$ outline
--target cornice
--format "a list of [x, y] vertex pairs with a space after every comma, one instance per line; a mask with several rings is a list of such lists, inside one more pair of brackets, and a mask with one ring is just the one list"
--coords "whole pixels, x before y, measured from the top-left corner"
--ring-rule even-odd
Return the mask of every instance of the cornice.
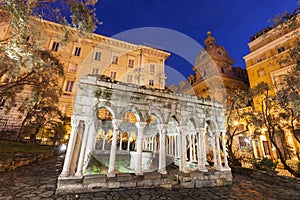
[[[300, 26], [299, 28], [290, 32], [263, 46], [259, 48], [252, 52], [251, 52], [247, 55], [242, 58], [246, 61], [255, 57], [261, 54], [262, 54], [270, 49], [272, 49], [277, 46], [284, 43], [289, 40], [295, 37], [300, 35], [299, 30], [300, 32]], [[262, 42], [260, 41], [264, 38], [260, 38], [256, 39], [260, 42], [257, 43]], [[297, 35], [292, 35], [295, 34]]]

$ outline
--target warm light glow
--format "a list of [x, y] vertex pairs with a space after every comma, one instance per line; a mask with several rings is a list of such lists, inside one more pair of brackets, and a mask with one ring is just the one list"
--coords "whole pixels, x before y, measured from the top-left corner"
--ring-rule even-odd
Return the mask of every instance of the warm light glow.
[[68, 134], [67, 136], [66, 134], [64, 137], [65, 140], [68, 140], [69, 138]]
[[233, 123], [235, 126], [239, 125], [239, 122], [238, 121], [234, 121]]

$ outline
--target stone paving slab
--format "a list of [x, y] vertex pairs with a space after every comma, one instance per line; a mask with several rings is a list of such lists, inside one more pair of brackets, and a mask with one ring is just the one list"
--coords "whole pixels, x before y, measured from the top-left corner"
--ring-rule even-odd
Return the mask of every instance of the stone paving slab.
[[229, 186], [208, 188], [188, 189], [179, 189], [171, 190], [160, 188], [136, 189], [121, 189], [109, 191], [103, 191], [95, 193], [83, 194], [76, 195], [76, 194], [60, 196], [54, 194], [57, 182], [57, 178], [62, 168], [63, 158], [62, 156], [58, 157], [55, 157], [36, 163], [27, 166], [21, 167], [14, 172], [0, 173], [0, 200], [21, 200], [25, 199], [36, 200], [42, 199], [73, 200], [81, 199], [118, 200], [134, 200], [138, 199], [145, 200], [168, 200], [179, 199], [181, 200], [204, 199], [211, 200], [209, 199], [255, 200], [300, 200], [300, 191], [280, 186], [263, 183], [252, 179], [244, 175], [233, 174], [233, 185]]

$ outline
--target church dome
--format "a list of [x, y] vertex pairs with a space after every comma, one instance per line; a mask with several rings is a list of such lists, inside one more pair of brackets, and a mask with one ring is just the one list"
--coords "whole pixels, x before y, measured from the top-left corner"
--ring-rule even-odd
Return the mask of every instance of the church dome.
[[234, 61], [230, 56], [228, 52], [227, 52], [223, 46], [216, 44], [216, 40], [215, 37], [212, 36], [211, 31], [208, 31], [207, 33], [207, 37], [204, 42], [205, 46], [204, 48], [207, 52], [212, 58], [214, 60], [222, 60], [233, 65]]

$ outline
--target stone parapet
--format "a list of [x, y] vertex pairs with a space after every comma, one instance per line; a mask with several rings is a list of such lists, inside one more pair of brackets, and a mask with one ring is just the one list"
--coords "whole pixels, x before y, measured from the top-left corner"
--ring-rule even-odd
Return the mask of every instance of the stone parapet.
[[18, 155], [12, 158], [9, 158], [4, 160], [0, 160], [0, 172], [10, 171], [22, 166], [28, 165], [31, 163], [38, 161], [43, 160], [47, 158], [51, 157], [54, 155], [54, 151], [48, 151], [50, 152], [36, 154], [34, 155], [26, 156]]
[[158, 187], [171, 189], [186, 188], [199, 188], [203, 187], [226, 186], [232, 184], [232, 176], [231, 171], [220, 172], [218, 171], [203, 172], [193, 171], [193, 172], [181, 174], [178, 177], [178, 181], [171, 180], [168, 175], [163, 175], [157, 172], [148, 172], [141, 175], [136, 175], [132, 173], [126, 173], [118, 174], [114, 177], [108, 177], [104, 174], [96, 175], [88, 175], [81, 177], [72, 176], [66, 177], [59, 177], [58, 182], [58, 186], [56, 192], [58, 194], [82, 193], [91, 192], [105, 191], [114, 189], [127, 188], [154, 188]]

